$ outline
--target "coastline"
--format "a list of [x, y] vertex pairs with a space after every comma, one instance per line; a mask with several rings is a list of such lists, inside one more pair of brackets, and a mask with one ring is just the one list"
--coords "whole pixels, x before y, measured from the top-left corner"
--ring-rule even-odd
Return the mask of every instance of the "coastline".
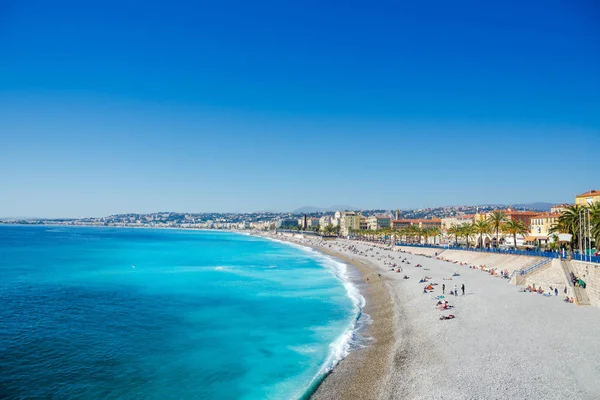
[[[384, 282], [385, 277], [378, 272], [376, 266], [367, 261], [309, 242], [297, 242], [286, 236], [260, 236], [310, 248], [326, 256], [331, 257], [353, 267], [360, 275], [360, 282], [353, 282], [366, 301], [361, 313], [368, 315], [371, 321], [368, 325], [362, 326], [360, 334], [369, 338], [371, 342], [363, 347], [354, 349], [331, 369], [305, 398], [313, 400], [339, 398], [377, 399], [382, 397], [381, 389], [386, 378], [386, 374], [381, 372], [388, 370], [393, 361], [391, 357], [393, 345], [395, 341], [393, 330], [395, 314], [391, 295]], [[370, 284], [364, 283], [368, 277]]]
[[365, 327], [365, 335], [371, 338], [372, 342], [362, 348], [354, 349], [328, 373], [309, 398], [314, 400], [336, 398], [351, 399], [355, 398], [368, 399], [375, 399], [381, 397], [379, 393], [386, 375], [381, 372], [387, 370], [391, 362], [392, 346], [394, 342], [392, 321], [394, 316], [392, 299], [385, 286], [383, 276], [380, 277], [374, 266], [349, 256], [320, 247], [315, 246], [312, 248], [329, 256], [339, 259], [352, 266], [361, 273], [363, 282], [368, 276], [370, 283], [358, 285], [360, 291], [366, 301], [363, 310], [371, 319], [371, 323]]
[[[596, 399], [600, 389], [600, 382], [595, 378], [600, 370], [600, 362], [595, 356], [600, 350], [597, 334], [600, 329], [600, 313], [592, 307], [580, 307], [563, 302], [562, 297], [525, 293], [505, 280], [464, 264], [403, 252], [400, 248], [340, 239], [324, 241], [298, 236], [274, 238], [309, 247], [352, 265], [372, 282], [359, 287], [367, 301], [363, 311], [370, 315], [372, 322], [366, 331], [375, 341], [363, 348], [355, 349], [335, 366], [316, 388], [310, 399], [494, 399], [533, 398], [562, 399], [567, 398]], [[437, 307], [438, 297], [444, 293], [441, 286], [445, 285], [445, 298], [453, 308], [445, 311]], [[455, 286], [460, 289], [464, 283], [466, 290], [456, 296], [448, 294]], [[434, 287], [424, 293], [426, 283], [418, 282], [426, 276]], [[456, 319], [443, 320], [450, 315]]]

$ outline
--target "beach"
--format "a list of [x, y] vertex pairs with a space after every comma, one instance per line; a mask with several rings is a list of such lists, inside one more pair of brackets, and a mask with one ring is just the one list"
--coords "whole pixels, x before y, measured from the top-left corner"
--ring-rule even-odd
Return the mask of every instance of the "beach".
[[[555, 399], [573, 398], [594, 399], [600, 397], [600, 383], [596, 378], [600, 370], [600, 341], [596, 338], [600, 328], [600, 311], [593, 307], [580, 307], [565, 302], [561, 287], [560, 296], [526, 293], [506, 280], [467, 266], [379, 247], [372, 244], [340, 239], [325, 241], [315, 238], [283, 237], [279, 234], [278, 238], [309, 246], [353, 265], [363, 274], [364, 284], [359, 286], [366, 300], [365, 312], [373, 319], [366, 333], [374, 339], [367, 347], [352, 352], [333, 369], [313, 395], [314, 399], [494, 399], [537, 397]], [[445, 298], [453, 308], [444, 311], [437, 308], [437, 296], [442, 295], [442, 285], [446, 285]], [[449, 295], [455, 284], [459, 290], [458, 297]], [[391, 271], [394, 262], [403, 272]], [[423, 292], [424, 287], [431, 284], [433, 291]], [[451, 314], [455, 319], [439, 320]], [[426, 276], [430, 278], [427, 283], [419, 283]], [[459, 289], [465, 284], [465, 294]]]

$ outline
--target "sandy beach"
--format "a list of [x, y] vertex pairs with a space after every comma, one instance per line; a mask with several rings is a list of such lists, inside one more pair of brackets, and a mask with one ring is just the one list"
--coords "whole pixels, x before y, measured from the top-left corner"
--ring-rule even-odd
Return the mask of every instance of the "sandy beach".
[[[378, 247], [365, 243], [338, 239], [325, 242], [315, 238], [278, 238], [309, 246], [354, 265], [363, 275], [365, 282], [361, 287], [367, 301], [365, 311], [373, 321], [367, 332], [374, 340], [368, 347], [353, 352], [335, 367], [313, 395], [313, 399], [505, 399], [509, 398], [600, 399], [600, 381], [596, 378], [600, 372], [600, 340], [596, 337], [600, 329], [600, 311], [593, 307], [580, 307], [563, 301], [563, 295], [549, 297], [539, 294], [525, 293], [506, 280], [466, 266]], [[436, 306], [444, 283], [446, 287], [445, 298], [453, 308], [442, 311]], [[455, 284], [459, 290], [458, 296], [449, 295]], [[423, 293], [424, 287], [430, 283], [434, 290]], [[395, 263], [403, 272], [391, 271]], [[424, 277], [430, 277], [427, 283], [418, 283]], [[451, 314], [455, 319], [439, 320]], [[465, 284], [464, 296], [460, 289]]]

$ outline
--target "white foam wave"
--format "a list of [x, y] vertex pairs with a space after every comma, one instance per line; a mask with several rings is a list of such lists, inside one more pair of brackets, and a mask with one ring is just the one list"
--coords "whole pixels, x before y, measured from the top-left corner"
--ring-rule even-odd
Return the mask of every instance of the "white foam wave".
[[352, 348], [355, 334], [359, 327], [358, 322], [361, 318], [361, 326], [365, 323], [361, 317], [366, 302], [356, 285], [354, 285], [350, 278], [347, 264], [336, 260], [310, 247], [284, 241], [269, 237], [264, 238], [297, 248], [308, 253], [341, 281], [345, 289], [347, 295], [351, 300], [353, 307], [353, 318], [349, 322], [346, 330], [333, 342], [329, 346], [330, 350], [327, 358], [315, 376], [306, 389], [311, 387], [319, 380], [328, 373], [342, 360], [349, 354]]

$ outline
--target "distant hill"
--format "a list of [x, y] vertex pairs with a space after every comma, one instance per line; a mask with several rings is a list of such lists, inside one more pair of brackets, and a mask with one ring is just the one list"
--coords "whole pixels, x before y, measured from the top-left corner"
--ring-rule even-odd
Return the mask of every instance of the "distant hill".
[[545, 211], [549, 211], [553, 205], [557, 204], [558, 203], [537, 202], [532, 202], [534, 203], [514, 204], [513, 203], [513, 207], [518, 208], [525, 208], [539, 210]]
[[355, 210], [356, 208], [351, 206], [345, 205], [335, 205], [328, 207], [324, 207], [306, 206], [293, 210], [292, 213], [308, 213], [325, 212], [349, 210]]

